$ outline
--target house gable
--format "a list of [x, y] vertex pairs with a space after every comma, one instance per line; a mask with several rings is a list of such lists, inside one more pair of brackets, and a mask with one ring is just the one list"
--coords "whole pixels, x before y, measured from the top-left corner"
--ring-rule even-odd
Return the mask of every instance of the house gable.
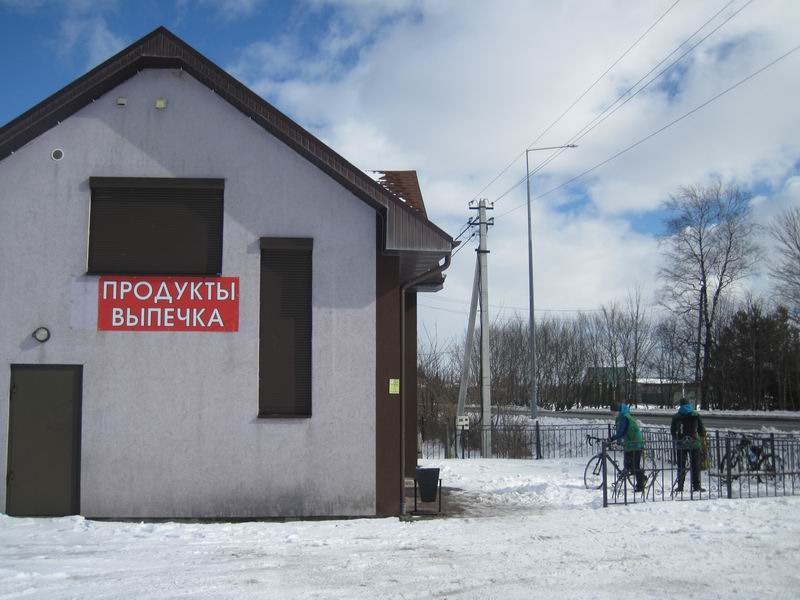
[[384, 222], [383, 251], [389, 253], [410, 253], [411, 260], [406, 259], [401, 277], [408, 280], [433, 268], [454, 247], [452, 238], [432, 223], [421, 213], [365, 174], [248, 88], [166, 29], [159, 27], [0, 129], [0, 161], [36, 137], [143, 69], [182, 69], [189, 74], [346, 188], [381, 214]]

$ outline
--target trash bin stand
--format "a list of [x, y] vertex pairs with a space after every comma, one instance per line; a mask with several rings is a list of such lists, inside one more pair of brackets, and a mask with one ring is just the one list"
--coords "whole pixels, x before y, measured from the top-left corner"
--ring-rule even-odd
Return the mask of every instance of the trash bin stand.
[[[438, 514], [441, 514], [442, 510], [442, 480], [440, 477], [438, 480]], [[416, 476], [414, 479], [414, 513], [418, 513], [418, 501], [417, 486], [418, 484]]]

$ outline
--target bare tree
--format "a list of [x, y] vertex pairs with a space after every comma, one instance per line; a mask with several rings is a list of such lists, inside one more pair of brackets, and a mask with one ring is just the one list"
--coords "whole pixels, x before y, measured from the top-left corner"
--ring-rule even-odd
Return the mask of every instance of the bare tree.
[[588, 359], [586, 367], [586, 382], [589, 395], [589, 404], [593, 406], [601, 406], [619, 402], [623, 399], [624, 371], [620, 364], [623, 360], [621, 331], [623, 324], [623, 314], [616, 300], [607, 305], [601, 305], [599, 311], [580, 319], [586, 343], [586, 354]]
[[432, 337], [425, 329], [426, 342], [421, 347], [417, 357], [417, 429], [426, 441], [438, 440], [445, 449], [445, 454], [449, 455], [451, 426], [456, 410], [461, 358], [460, 348], [454, 347], [453, 343], [441, 343], [436, 336]]
[[686, 327], [684, 321], [674, 314], [668, 314], [655, 325], [653, 334], [655, 346], [648, 363], [648, 368], [662, 384], [660, 401], [663, 406], [671, 406], [673, 394], [681, 390], [682, 383], [686, 381], [691, 359], [689, 355], [693, 326]]
[[503, 321], [499, 313], [492, 324], [492, 335], [490, 342], [492, 373], [492, 404], [497, 407], [496, 422], [505, 422], [508, 415], [516, 415], [515, 408], [529, 403], [527, 390], [529, 389], [528, 354], [528, 332], [527, 323], [519, 314], [515, 313]]
[[654, 342], [652, 321], [646, 308], [643, 304], [641, 287], [637, 286], [629, 292], [622, 316], [620, 331], [621, 341], [620, 345], [625, 369], [628, 376], [626, 384], [626, 398], [629, 403], [638, 404], [638, 380], [653, 350]]
[[586, 342], [582, 332], [582, 320], [579, 314], [579, 318], [558, 318], [551, 316], [545, 316], [537, 322], [537, 364], [537, 377], [543, 406], [559, 410], [571, 408], [581, 400], [581, 390], [585, 377], [587, 357]]
[[659, 273], [665, 284], [662, 290], [663, 303], [677, 314], [694, 318], [697, 325], [696, 336], [694, 377], [700, 384], [700, 399], [702, 408], [707, 408], [707, 396], [706, 381], [703, 375], [710, 362], [714, 337], [713, 330], [720, 300], [733, 284], [748, 274], [757, 258], [758, 250], [752, 239], [756, 227], [751, 218], [749, 196], [743, 189], [733, 184], [724, 184], [719, 180], [709, 185], [683, 187], [663, 205], [671, 213], [665, 224], [666, 231], [663, 241], [665, 264]]
[[774, 280], [777, 299], [789, 309], [790, 315], [797, 321], [800, 308], [800, 206], [787, 210], [777, 217], [769, 229], [771, 235], [777, 244], [778, 262], [771, 267], [770, 274]]

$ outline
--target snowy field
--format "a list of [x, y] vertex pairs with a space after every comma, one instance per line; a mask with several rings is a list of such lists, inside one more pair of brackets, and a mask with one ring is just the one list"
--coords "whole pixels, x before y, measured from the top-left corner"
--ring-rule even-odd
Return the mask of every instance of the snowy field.
[[51, 519], [11, 518], [0, 514], [0, 598], [89, 598], [94, 599], [207, 598], [332, 599], [446, 598], [527, 599], [536, 598], [797, 598], [800, 594], [800, 497], [791, 498], [653, 503], [603, 508], [598, 493], [582, 489], [583, 458], [534, 462], [509, 460], [426, 461], [429, 466], [441, 466], [452, 514], [445, 518], [404, 521], [393, 518], [351, 520], [198, 524], [188, 523], [122, 523], [89, 521], [79, 517]]

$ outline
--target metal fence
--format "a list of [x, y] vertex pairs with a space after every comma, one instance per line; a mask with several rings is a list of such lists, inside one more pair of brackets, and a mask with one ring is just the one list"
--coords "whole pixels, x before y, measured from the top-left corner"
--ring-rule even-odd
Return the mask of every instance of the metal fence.
[[[596, 453], [598, 449], [587, 442], [587, 437], [608, 439], [613, 434], [613, 424], [575, 425], [540, 425], [537, 421], [536, 425], [521, 424], [491, 426], [492, 458], [538, 459], [588, 457]], [[419, 452], [420, 458], [431, 459], [456, 458], [481, 458], [481, 438], [483, 430], [482, 426], [473, 426], [463, 432], [456, 432], [453, 428], [437, 430], [436, 436], [426, 436], [424, 431], [420, 433]], [[668, 426], [643, 426], [642, 431], [646, 446], [656, 448], [663, 446], [671, 448], [672, 442]], [[739, 436], [739, 433], [718, 430], [711, 432], [713, 439]], [[770, 434], [772, 440], [798, 439], [797, 434], [787, 433]]]
[[[800, 435], [793, 433], [746, 433], [723, 430], [712, 430], [697, 454], [697, 474], [693, 477], [691, 452], [677, 453], [668, 427], [642, 426], [644, 444], [639, 467], [644, 483], [643, 489], [639, 491], [636, 470], [631, 464], [626, 466], [625, 454], [617, 445], [609, 446], [607, 441], [613, 431], [613, 424], [577, 425], [532, 425], [495, 426], [491, 428], [493, 458], [542, 459], [588, 457], [584, 472], [584, 486], [602, 493], [604, 506], [655, 501], [766, 497], [800, 495]], [[452, 458], [480, 458], [482, 429], [479, 425], [463, 432], [448, 431], [448, 439], [420, 440], [420, 457], [431, 459]], [[681, 457], [684, 463], [683, 469], [679, 464]]]
[[[787, 435], [773, 434], [757, 436], [715, 431], [700, 450], [696, 451], [697, 470], [693, 473], [691, 451], [685, 451], [682, 456], [677, 453], [671, 440], [647, 443], [640, 459], [640, 481], [631, 460], [626, 466], [625, 452], [617, 448], [610, 448], [604, 440], [599, 446], [599, 452], [588, 460], [584, 474], [584, 484], [602, 493], [604, 506], [655, 501], [749, 498], [800, 495], [800, 439]], [[684, 467], [679, 466], [683, 457]]]
[[[561, 458], [587, 456], [593, 453], [586, 440], [587, 435], [598, 437], [610, 437], [612, 429], [612, 425], [569, 425], [547, 426], [537, 424], [533, 425], [515, 425], [491, 426], [492, 458]], [[481, 441], [484, 429], [482, 426], [473, 426], [462, 432], [448, 430], [446, 439], [427, 439], [423, 433], [420, 447], [420, 457], [428, 459], [457, 458], [482, 458]]]

